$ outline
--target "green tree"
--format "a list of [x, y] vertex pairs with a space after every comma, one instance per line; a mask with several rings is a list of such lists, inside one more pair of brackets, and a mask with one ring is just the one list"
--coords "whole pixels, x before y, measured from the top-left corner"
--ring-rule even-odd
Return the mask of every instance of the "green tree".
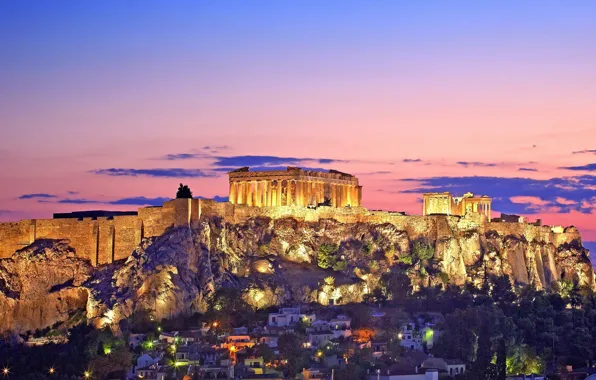
[[176, 196], [176, 198], [192, 198], [193, 196], [192, 192], [188, 186], [181, 183], [180, 183]]
[[336, 264], [337, 261], [335, 255], [339, 247], [335, 244], [321, 244], [318, 250], [317, 261], [317, 265], [322, 268], [325, 269], [332, 267]]
[[261, 343], [256, 347], [257, 355], [263, 357], [264, 362], [267, 363], [271, 362], [275, 357], [275, 354], [272, 348], [271, 348], [267, 345], [263, 343]]
[[412, 256], [416, 258], [421, 261], [426, 261], [431, 259], [434, 257], [435, 251], [432, 245], [421, 241], [415, 241], [413, 247], [412, 252]]
[[291, 333], [287, 333], [279, 336], [278, 341], [278, 347], [280, 358], [288, 361], [285, 367], [288, 376], [293, 378], [304, 366], [308, 364], [308, 354], [302, 346], [303, 341], [298, 335]]
[[390, 272], [383, 273], [380, 280], [381, 288], [386, 298], [391, 299], [395, 302], [400, 304], [404, 303], [411, 290], [411, 280], [403, 270], [393, 267]]
[[518, 345], [510, 347], [506, 362], [506, 367], [507, 375], [528, 374], [538, 374], [543, 372], [544, 368], [544, 363], [540, 357], [536, 354], [535, 349], [527, 345]]

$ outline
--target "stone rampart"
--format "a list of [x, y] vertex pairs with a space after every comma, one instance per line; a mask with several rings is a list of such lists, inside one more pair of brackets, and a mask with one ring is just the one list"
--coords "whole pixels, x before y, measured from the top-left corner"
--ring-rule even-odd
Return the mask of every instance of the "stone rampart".
[[559, 245], [579, 238], [579, 232], [573, 227], [569, 227], [562, 233], [547, 226], [537, 226], [519, 223], [487, 222], [485, 218], [468, 216], [464, 217], [439, 215], [421, 216], [407, 216], [400, 213], [381, 211], [371, 211], [361, 207], [324, 207], [312, 208], [291, 206], [267, 207], [254, 207], [210, 200], [194, 199], [175, 199], [165, 203], [161, 206], [140, 208], [137, 215], [75, 219], [77, 218], [24, 220], [19, 222], [0, 223], [0, 258], [10, 257], [16, 250], [23, 248], [40, 239], [67, 239], [78, 255], [87, 259], [95, 266], [111, 263], [128, 257], [142, 239], [161, 235], [171, 228], [196, 224], [202, 216], [211, 217], [218, 217], [229, 223], [242, 223], [252, 218], [267, 217], [274, 219], [293, 218], [300, 221], [315, 222], [324, 219], [334, 219], [343, 223], [393, 224], [398, 230], [406, 231], [411, 238], [434, 236], [436, 240], [447, 239], [458, 231], [475, 230], [482, 232], [493, 230], [502, 235], [511, 235], [531, 241], [537, 241]]

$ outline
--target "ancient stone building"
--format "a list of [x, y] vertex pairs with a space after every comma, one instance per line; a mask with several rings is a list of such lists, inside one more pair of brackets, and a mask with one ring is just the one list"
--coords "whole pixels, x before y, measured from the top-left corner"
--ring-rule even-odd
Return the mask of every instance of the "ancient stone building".
[[454, 197], [448, 192], [442, 193], [427, 193], [423, 194], [423, 215], [441, 214], [463, 216], [467, 213], [476, 213], [486, 215], [489, 222], [491, 219], [491, 205], [492, 201], [490, 197], [486, 196], [476, 196], [469, 192], [460, 197]]
[[229, 199], [230, 203], [252, 206], [309, 206], [323, 203], [326, 199], [330, 200], [332, 207], [361, 206], [362, 187], [355, 176], [333, 170], [326, 172], [309, 171], [294, 167], [288, 167], [285, 171], [279, 170], [273, 171], [251, 172], [247, 166], [228, 173], [230, 186]]

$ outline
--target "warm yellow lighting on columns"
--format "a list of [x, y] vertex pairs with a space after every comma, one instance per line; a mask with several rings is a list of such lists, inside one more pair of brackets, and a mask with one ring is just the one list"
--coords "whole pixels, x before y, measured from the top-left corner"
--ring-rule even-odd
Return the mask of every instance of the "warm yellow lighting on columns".
[[236, 203], [236, 183], [234, 182], [230, 182], [229, 199], [229, 200], [232, 204]]
[[298, 206], [303, 206], [302, 193], [302, 181], [298, 180], [296, 180], [296, 185], [295, 183], [296, 189], [296, 199], [295, 204]]
[[260, 206], [262, 205], [261, 199], [261, 195], [262, 193], [260, 187], [260, 181], [254, 181], [254, 185], [255, 189], [254, 191], [255, 197], [254, 195], [255, 200], [254, 201], [254, 205], [259, 207]]
[[312, 182], [307, 180], [306, 187], [307, 205], [311, 205], [312, 201]]
[[352, 200], [353, 186], [351, 185], [347, 185], [346, 188], [346, 205], [354, 206]]
[[293, 203], [292, 184], [292, 180], [287, 180], [286, 199], [286, 204], [287, 206], [291, 206]]
[[247, 195], [248, 185], [246, 181], [242, 181], [241, 184], [242, 191], [241, 192], [241, 200], [240, 204], [242, 204], [246, 205], [247, 203]]
[[319, 182], [317, 187], [318, 193], [318, 198], [320, 203], [324, 202], [325, 200], [324, 186], [325, 186], [324, 182]]
[[272, 205], [272, 196], [273, 192], [272, 181], [267, 181], [267, 194], [266, 192], [267, 200], [267, 206], [271, 207]]
[[283, 182], [282, 180], [278, 180], [277, 182], [276, 197], [276, 206], [281, 206], [282, 204], [282, 182]]
[[331, 190], [331, 204], [334, 208], [335, 207], [337, 206], [336, 195], [336, 188], [335, 184], [331, 184], [330, 186]]
[[253, 204], [253, 185], [252, 181], [248, 181], [247, 184], [247, 199], [246, 203], [248, 206], [252, 206]]

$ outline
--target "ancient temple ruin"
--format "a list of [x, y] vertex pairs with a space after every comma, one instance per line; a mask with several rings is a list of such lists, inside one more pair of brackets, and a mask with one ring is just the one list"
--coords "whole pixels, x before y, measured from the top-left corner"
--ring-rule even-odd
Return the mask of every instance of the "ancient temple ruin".
[[229, 201], [234, 204], [263, 207], [268, 206], [314, 206], [328, 202], [331, 207], [361, 207], [362, 187], [355, 176], [334, 170], [323, 172], [305, 170], [295, 167], [289, 167], [285, 170], [251, 172], [247, 166], [228, 173], [230, 186], [229, 195]]
[[427, 215], [438, 214], [463, 216], [467, 213], [476, 213], [484, 215], [488, 218], [489, 222], [491, 219], [491, 207], [492, 199], [486, 195], [480, 196], [476, 196], [472, 193], [468, 192], [461, 197], [454, 197], [448, 192], [444, 192], [442, 193], [427, 193], [423, 194], [423, 215]]

